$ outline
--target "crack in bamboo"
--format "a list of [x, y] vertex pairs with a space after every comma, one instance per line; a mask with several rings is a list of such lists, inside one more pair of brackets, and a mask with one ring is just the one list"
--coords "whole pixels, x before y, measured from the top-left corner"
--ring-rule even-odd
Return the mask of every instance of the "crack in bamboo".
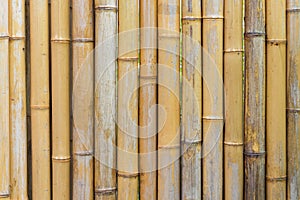
[[107, 195], [111, 194], [114, 194], [117, 190], [117, 188], [115, 187], [111, 187], [113, 188], [105, 188], [99, 189], [95, 189], [95, 193], [98, 194], [102, 195], [109, 194]]
[[272, 177], [266, 176], [266, 180], [272, 182], [282, 182], [287, 180], [287, 176]]

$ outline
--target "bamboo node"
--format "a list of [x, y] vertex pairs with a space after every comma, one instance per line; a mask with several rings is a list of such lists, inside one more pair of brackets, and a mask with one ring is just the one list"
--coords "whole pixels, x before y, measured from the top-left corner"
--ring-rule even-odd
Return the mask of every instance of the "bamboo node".
[[252, 152], [245, 152], [244, 150], [244, 155], [250, 157], [261, 157], [266, 155], [266, 152], [265, 151], [259, 152], [254, 152], [256, 153]]
[[52, 41], [50, 42], [57, 43], [70, 43], [70, 39], [66, 38], [54, 38], [50, 40]]
[[169, 145], [163, 146], [159, 146], [158, 149], [177, 149], [178, 148], [179, 149], [180, 148], [180, 144], [176, 145]]
[[294, 12], [300, 12], [300, 8], [288, 8], [287, 11], [288, 13], [292, 12], [296, 13]]
[[279, 182], [286, 181], [287, 177], [287, 176], [273, 177], [266, 176], [266, 180], [272, 182]]
[[119, 57], [118, 60], [123, 61], [127, 61], [131, 62], [138, 61], [138, 57]]
[[176, 39], [180, 38], [180, 35], [178, 34], [159, 34], [159, 38], [172, 38]]
[[268, 43], [277, 45], [282, 44], [286, 44], [287, 42], [287, 40], [285, 39], [268, 39], [266, 40], [267, 42]]
[[12, 40], [23, 40], [27, 38], [24, 36], [10, 36], [9, 39]]
[[9, 36], [7, 35], [0, 35], [0, 40], [10, 39], [9, 38]]
[[38, 110], [46, 110], [50, 108], [50, 106], [48, 105], [31, 105], [31, 107], [30, 105], [31, 109]]
[[208, 20], [221, 20], [219, 19], [223, 20], [224, 18], [224, 16], [216, 15], [212, 15], [208, 16], [202, 16], [202, 19], [205, 20], [205, 19]]
[[239, 49], [229, 48], [230, 49], [226, 49], [225, 48], [224, 53], [240, 53], [238, 52], [242, 53], [245, 51], [243, 49]]
[[100, 10], [113, 11], [117, 11], [118, 9], [118, 7], [113, 5], [98, 5], [100, 6], [95, 6], [95, 11]]
[[10, 195], [10, 193], [0, 193], [0, 198], [8, 198]]
[[220, 120], [220, 121], [224, 120], [224, 118], [219, 116], [203, 116], [202, 119], [207, 120]]
[[129, 178], [134, 178], [138, 177], [139, 173], [130, 173], [118, 172], [118, 176], [120, 177]]
[[300, 112], [300, 108], [287, 108], [285, 109], [289, 112], [296, 113]]
[[190, 140], [186, 139], [182, 142], [185, 144], [191, 145], [196, 144], [201, 144], [202, 143], [202, 139], [200, 140]]
[[52, 161], [55, 162], [55, 161], [58, 162], [68, 162], [72, 159], [71, 158], [70, 156], [52, 156]]
[[95, 191], [96, 194], [110, 194], [114, 193], [117, 189], [116, 187], [113, 187], [109, 188], [104, 188], [100, 189], [96, 188]]
[[74, 43], [87, 43], [94, 42], [94, 40], [90, 38], [76, 38], [71, 41]]
[[252, 37], [261, 37], [266, 35], [266, 33], [264, 32], [247, 32], [249, 33], [244, 33], [244, 36], [249, 38]]
[[92, 156], [93, 155], [93, 151], [83, 151], [81, 152], [75, 152], [74, 154], [78, 156]]
[[224, 141], [224, 145], [231, 146], [243, 146], [244, 144], [245, 143], [239, 142], [230, 142]]
[[189, 16], [186, 16], [182, 17], [182, 20], [185, 21], [198, 21], [199, 19], [199, 22], [202, 18], [203, 17]]
[[139, 79], [146, 79], [144, 80], [151, 79], [157, 79], [157, 76], [140, 76], [142, 75], [138, 76], [141, 78]]

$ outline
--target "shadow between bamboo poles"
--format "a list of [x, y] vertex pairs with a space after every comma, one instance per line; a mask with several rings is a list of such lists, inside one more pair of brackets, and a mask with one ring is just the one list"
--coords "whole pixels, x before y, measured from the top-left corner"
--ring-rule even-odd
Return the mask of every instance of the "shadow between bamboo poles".
[[72, 185], [73, 183], [72, 191], [73, 193], [72, 198], [75, 200], [79, 200], [83, 199], [90, 200], [94, 200], [93, 187], [94, 176], [93, 173], [93, 131], [94, 123], [93, 119], [94, 97], [94, 90], [93, 86], [94, 82], [94, 60], [93, 51], [94, 47], [93, 6], [93, 0], [73, 0], [72, 3], [73, 8], [72, 17], [73, 22], [72, 25], [72, 31], [73, 39], [72, 43], [73, 75], [72, 79], [73, 83], [72, 103], [73, 121], [73, 152]]
[[9, 137], [9, 80], [9, 0], [2, 0], [0, 3], [0, 11], [1, 15], [0, 20], [0, 61], [1, 65], [0, 70], [0, 92], [1, 90], [0, 97], [0, 121], [1, 119], [0, 128], [1, 132], [0, 137], [0, 146], [1, 144], [0, 159], [1, 163], [0, 168], [0, 198], [6, 199], [10, 199], [10, 161], [9, 163], [10, 157], [9, 150], [10, 146]]
[[224, 149], [224, 195], [226, 200], [235, 199], [243, 200], [243, 174], [244, 170], [243, 161], [243, 48], [242, 44], [243, 24], [243, 1], [225, 0], [224, 13], [224, 74], [225, 120]]
[[10, 146], [10, 180], [12, 180], [10, 187], [11, 189], [11, 199], [28, 199], [27, 189], [27, 137], [26, 114], [26, 83], [25, 78], [26, 74], [25, 57], [25, 0], [11, 0], [9, 9], [10, 13], [10, 70]]
[[95, 0], [95, 25], [96, 23], [95, 32], [95, 39], [96, 43], [95, 56], [95, 112], [94, 116], [95, 120], [95, 180], [94, 184], [95, 190], [95, 199], [116, 199], [116, 147], [116, 132], [115, 128], [116, 112], [116, 55], [117, 42], [115, 37], [117, 32], [117, 4], [116, 0]]
[[287, 65], [287, 124], [288, 146], [288, 178], [287, 187], [288, 191], [287, 198], [291, 200], [295, 200], [300, 198], [300, 175], [300, 167], [298, 163], [300, 162], [300, 140], [299, 136], [300, 132], [300, 92], [300, 50], [300, 30], [299, 26], [300, 22], [300, 0], [288, 0], [287, 3]]
[[50, 137], [49, 104], [49, 42], [48, 38], [49, 34], [48, 7], [48, 0], [30, 0], [30, 38], [31, 60], [31, 111], [32, 119], [31, 117], [32, 139], [32, 195], [33, 199], [44, 199], [46, 200], [51, 198], [50, 175]]

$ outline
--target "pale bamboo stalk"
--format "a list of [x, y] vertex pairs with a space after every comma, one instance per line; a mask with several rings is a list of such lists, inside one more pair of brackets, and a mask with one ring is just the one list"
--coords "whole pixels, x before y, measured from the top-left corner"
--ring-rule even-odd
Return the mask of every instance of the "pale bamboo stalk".
[[202, 184], [203, 192], [202, 199], [223, 199], [223, 126], [224, 122], [223, 111], [223, 38], [223, 0], [214, 1], [208, 0], [203, 0], [202, 19], [203, 17], [203, 95], [203, 164], [203, 180]]
[[10, 146], [9, 127], [9, 0], [2, 0], [0, 3], [0, 64], [0, 92], [1, 90], [0, 97], [0, 128], [1, 132], [0, 137], [0, 144], [1, 148], [0, 153], [0, 163], [1, 161], [0, 170], [0, 199], [10, 199], [10, 155], [9, 150]]
[[300, 117], [300, 63], [300, 0], [287, 0], [287, 126], [288, 148], [288, 166], [287, 199], [292, 200], [300, 199], [300, 168], [299, 164], [300, 160]]
[[10, 146], [10, 179], [14, 181], [11, 182], [11, 199], [28, 199], [27, 190], [27, 142], [26, 109], [26, 83], [25, 79], [26, 75], [25, 56], [25, 0], [12, 0], [10, 3], [10, 65]]
[[72, 110], [73, 114], [73, 174], [72, 178], [73, 180], [73, 194], [72, 199], [77, 200], [85, 199], [88, 200], [93, 200], [94, 196], [93, 191], [93, 136], [93, 103], [94, 105], [93, 94], [94, 65], [93, 58], [94, 60], [93, 51], [94, 44], [93, 27], [93, 0], [73, 0], [72, 31], [73, 39], [72, 43], [73, 47], [73, 92], [72, 96], [73, 104]]
[[249, 199], [265, 199], [265, 89], [265, 21], [265, 0], [246, 0], [245, 3], [245, 79], [246, 82], [245, 87], [245, 134], [244, 142], [245, 176], [244, 183], [245, 185], [244, 198]]
[[96, 43], [95, 56], [95, 106], [95, 111], [94, 115], [95, 123], [95, 180], [94, 185], [95, 199], [99, 200], [104, 199], [116, 199], [116, 193], [116, 131], [115, 125], [116, 115], [116, 68], [117, 36], [116, 38], [117, 30], [117, 0], [95, 0], [95, 39]]
[[32, 145], [32, 199], [41, 199], [46, 200], [51, 198], [50, 173], [50, 138], [49, 93], [49, 32], [48, 9], [48, 0], [30, 0], [30, 39], [31, 61], [31, 113]]
[[156, 200], [157, 192], [157, 134], [157, 110], [156, 106], [157, 102], [157, 29], [157, 0], [140, 0], [140, 26], [141, 30], [140, 49], [141, 62], [140, 69], [140, 78], [139, 121], [139, 144], [140, 154], [139, 158], [140, 174], [140, 200]]
[[225, 0], [224, 13], [224, 74], [225, 120], [224, 149], [224, 195], [226, 200], [235, 199], [243, 200], [243, 173], [244, 169], [243, 162], [243, 48], [242, 44], [243, 24], [243, 1]]
[[267, 162], [266, 169], [266, 195], [267, 199], [286, 199], [286, 96], [283, 94], [286, 94], [286, 36], [286, 0], [277, 0], [275, 1], [266, 1], [266, 28], [267, 38], [266, 42], [267, 46], [267, 55], [266, 53], [267, 61], [267, 89], [266, 104], [267, 108], [266, 123], [266, 144], [268, 155], [266, 161]]
[[158, 0], [158, 64], [158, 102], [159, 106], [158, 115], [158, 177], [158, 199], [180, 199], [180, 115], [179, 94], [180, 80], [179, 71], [180, 39], [179, 35], [180, 11], [180, 0]]
[[201, 199], [201, 159], [202, 137], [201, 123], [202, 111], [202, 57], [201, 34], [202, 36], [201, 27], [201, 1], [195, 0], [182, 0], [182, 7], [183, 44], [182, 51], [183, 60], [182, 103], [182, 126], [181, 147], [182, 151], [181, 168], [181, 193], [182, 199]]

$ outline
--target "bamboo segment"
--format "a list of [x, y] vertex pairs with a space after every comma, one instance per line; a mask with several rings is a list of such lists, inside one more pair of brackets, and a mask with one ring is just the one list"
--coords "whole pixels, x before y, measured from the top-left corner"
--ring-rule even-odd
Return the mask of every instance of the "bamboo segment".
[[180, 79], [179, 72], [179, 64], [180, 42], [179, 33], [180, 11], [180, 0], [159, 0], [158, 3], [158, 60], [158, 102], [159, 106], [158, 115], [158, 123], [159, 121], [158, 134], [158, 199], [180, 199], [180, 164], [179, 160], [180, 154], [180, 118], [179, 95]]
[[10, 164], [9, 159], [10, 161], [9, 147], [10, 149], [9, 142], [9, 102], [9, 0], [2, 0], [0, 3], [0, 64], [0, 92], [1, 90], [0, 97], [0, 128], [1, 132], [0, 137], [0, 144], [1, 148], [0, 153], [0, 163], [1, 161], [0, 170], [0, 199], [9, 199], [10, 195], [10, 186], [9, 188], [10, 182]]
[[157, 192], [157, 174], [156, 170], [157, 168], [157, 125], [157, 110], [156, 106], [157, 102], [157, 29], [157, 0], [140, 0], [140, 12], [141, 42], [140, 47], [141, 55], [140, 78], [139, 121], [139, 148], [140, 158], [139, 162], [140, 170], [140, 200], [156, 200]]
[[183, 60], [183, 73], [182, 106], [182, 134], [181, 138], [182, 154], [183, 154], [181, 162], [181, 193], [182, 199], [201, 199], [201, 159], [202, 137], [201, 129], [202, 103], [202, 64], [201, 32], [201, 1], [193, 0], [184, 0], [182, 3], [183, 48], [182, 52]]
[[116, 102], [115, 96], [116, 96], [115, 86], [116, 82], [116, 54], [117, 40], [116, 36], [117, 30], [117, 0], [95, 0], [95, 22], [96, 26], [95, 31], [96, 48], [95, 55], [95, 112], [94, 116], [95, 118], [95, 195], [96, 200], [105, 199], [116, 199], [116, 151], [115, 147], [116, 143], [116, 132], [115, 128], [116, 110], [115, 106]]
[[25, 0], [12, 0], [10, 3], [10, 64], [10, 146], [10, 169], [11, 189], [11, 199], [28, 199], [27, 190], [27, 142], [26, 109], [26, 83], [25, 78], [26, 74], [25, 57]]
[[246, 82], [245, 93], [245, 140], [244, 138], [245, 145], [244, 149], [245, 159], [245, 191], [244, 198], [249, 199], [265, 199], [265, 0], [246, 0], [245, 5], [245, 55], [246, 59], [245, 66], [245, 78]]
[[119, 0], [119, 31], [118, 40], [119, 44], [118, 71], [118, 138], [117, 142], [118, 150], [117, 156], [118, 170], [118, 200], [127, 199], [138, 199], [138, 122], [138, 48], [139, 34], [138, 30], [139, 26], [139, 13], [138, 0]]
[[73, 22], [72, 26], [73, 42], [72, 41], [73, 49], [73, 95], [72, 93], [73, 101], [73, 181], [73, 200], [79, 200], [84, 199], [89, 200], [93, 200], [93, 140], [93, 107], [94, 103], [93, 98], [93, 88], [94, 70], [93, 53], [92, 53], [94, 45], [93, 28], [93, 0], [73, 0], [72, 7], [73, 5], [73, 17], [72, 15]]
[[224, 124], [223, 115], [223, 39], [223, 0], [214, 1], [208, 0], [203, 0], [203, 47], [203, 81], [204, 85], [203, 90], [203, 163], [203, 199], [222, 199], [223, 166], [222, 164], [223, 152], [223, 122]]
[[243, 200], [243, 170], [244, 172], [243, 163], [243, 51], [242, 47], [243, 21], [243, 1], [225, 0], [224, 14], [225, 19], [224, 28], [224, 67], [225, 101], [225, 117], [224, 154], [224, 194], [226, 200], [235, 199]]
[[48, 0], [30, 0], [30, 38], [31, 60], [31, 103], [32, 149], [32, 195], [33, 199], [41, 199], [45, 200], [50, 199], [51, 195], [50, 178], [50, 131], [49, 112], [49, 43], [48, 38], [49, 34], [48, 27]]
[[288, 145], [288, 181], [287, 186], [288, 192], [287, 196], [289, 200], [293, 200], [300, 199], [300, 165], [299, 167], [300, 159], [300, 136], [299, 138], [300, 130], [300, 80], [299, 82], [300, 76], [300, 0], [287, 0], [287, 43], [288, 41], [287, 50], [287, 123]]

